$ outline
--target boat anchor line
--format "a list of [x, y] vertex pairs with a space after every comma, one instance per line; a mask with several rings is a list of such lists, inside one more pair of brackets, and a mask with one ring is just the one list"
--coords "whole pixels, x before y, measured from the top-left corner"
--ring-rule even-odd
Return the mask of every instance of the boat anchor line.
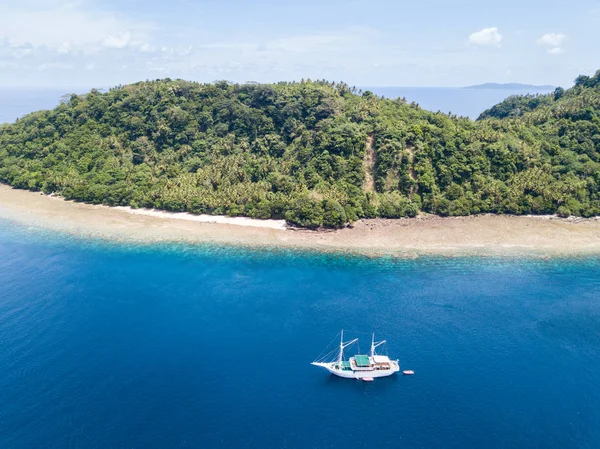
[[[369, 355], [359, 354], [353, 356], [346, 360], [344, 356], [344, 350], [350, 346], [358, 342], [358, 338], [344, 342], [344, 331], [342, 330], [340, 336], [340, 343], [338, 348], [331, 351], [315, 361], [311, 364], [325, 369], [332, 374], [343, 378], [360, 379], [366, 382], [370, 382], [379, 377], [388, 377], [400, 371], [399, 360], [391, 360], [388, 356], [377, 354], [376, 349], [386, 343], [386, 340], [376, 342], [373, 333]], [[414, 371], [406, 370], [404, 375], [414, 374]]]

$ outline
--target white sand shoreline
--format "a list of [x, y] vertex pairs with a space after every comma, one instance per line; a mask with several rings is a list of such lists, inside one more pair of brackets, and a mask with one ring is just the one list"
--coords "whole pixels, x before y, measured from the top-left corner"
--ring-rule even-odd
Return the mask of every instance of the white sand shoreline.
[[[221, 215], [193, 214], [186, 212], [171, 212], [157, 209], [141, 208], [135, 209], [129, 206], [116, 206], [111, 209], [120, 210], [130, 214], [166, 219], [193, 221], [200, 223], [214, 223], [241, 226], [284, 230], [288, 228], [285, 220], [262, 219], [257, 219], [246, 217], [232, 217]], [[51, 194], [46, 197], [57, 200], [71, 202], [57, 195]], [[1, 185], [0, 187], [8, 187]]]
[[154, 217], [163, 219], [182, 220], [191, 221], [201, 223], [209, 223], [226, 224], [238, 226], [253, 227], [271, 229], [286, 230], [287, 226], [285, 220], [259, 219], [255, 219], [247, 217], [231, 217], [219, 215], [204, 215], [206, 214], [197, 215], [186, 212], [171, 212], [154, 209], [148, 209], [144, 208], [134, 209], [128, 206], [119, 206], [114, 209], [125, 211], [130, 214], [137, 215]]
[[80, 236], [139, 243], [178, 242], [228, 244], [255, 247], [283, 248], [364, 254], [370, 256], [388, 255], [400, 257], [417, 257], [421, 255], [459, 256], [464, 255], [498, 256], [509, 255], [557, 256], [600, 255], [600, 219], [565, 219], [553, 216], [507, 216], [485, 215], [466, 217], [449, 217], [425, 216], [409, 219], [388, 220], [380, 219], [358, 221], [353, 227], [332, 231], [313, 231], [287, 228], [282, 220], [258, 220], [240, 217], [199, 216], [191, 214], [85, 204], [0, 185], [0, 217], [22, 225], [48, 229]]

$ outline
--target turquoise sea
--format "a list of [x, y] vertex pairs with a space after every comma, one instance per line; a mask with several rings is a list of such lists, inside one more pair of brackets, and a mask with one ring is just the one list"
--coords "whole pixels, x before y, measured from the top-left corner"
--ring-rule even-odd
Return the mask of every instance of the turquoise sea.
[[[75, 238], [0, 221], [0, 448], [354, 448], [599, 448], [600, 438], [600, 259], [535, 259], [423, 258], [415, 260], [376, 259], [270, 250], [252, 251], [238, 248], [180, 244], [138, 246]], [[343, 327], [350, 333], [375, 331], [377, 337], [387, 339], [390, 356], [400, 358], [401, 368], [415, 370], [415, 376], [399, 376], [366, 383], [335, 378], [309, 364]], [[361, 348], [367, 350], [368, 335]]]

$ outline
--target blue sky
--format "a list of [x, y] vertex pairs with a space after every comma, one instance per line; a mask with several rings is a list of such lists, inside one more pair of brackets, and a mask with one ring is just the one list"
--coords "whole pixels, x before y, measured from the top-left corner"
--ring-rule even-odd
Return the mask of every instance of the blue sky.
[[569, 86], [578, 73], [590, 74], [600, 67], [600, 3], [596, 0], [507, 0], [503, 1], [447, 0], [220, 0], [200, 1], [112, 0], [104, 1], [22, 0], [18, 2], [0, 0], [0, 86], [85, 87], [102, 87], [148, 79], [168, 77], [205, 81], [222, 80], [267, 82], [308, 78], [342, 80], [356, 86], [457, 86], [488, 82], [518, 82]]

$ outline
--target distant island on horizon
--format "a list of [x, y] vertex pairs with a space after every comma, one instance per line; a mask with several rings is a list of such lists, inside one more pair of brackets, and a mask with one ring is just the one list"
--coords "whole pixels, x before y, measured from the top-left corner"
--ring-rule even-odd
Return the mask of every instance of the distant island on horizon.
[[485, 84], [474, 85], [470, 86], [462, 87], [462, 89], [479, 89], [508, 90], [554, 90], [556, 86], [548, 85], [534, 85], [518, 83], [483, 83]]

